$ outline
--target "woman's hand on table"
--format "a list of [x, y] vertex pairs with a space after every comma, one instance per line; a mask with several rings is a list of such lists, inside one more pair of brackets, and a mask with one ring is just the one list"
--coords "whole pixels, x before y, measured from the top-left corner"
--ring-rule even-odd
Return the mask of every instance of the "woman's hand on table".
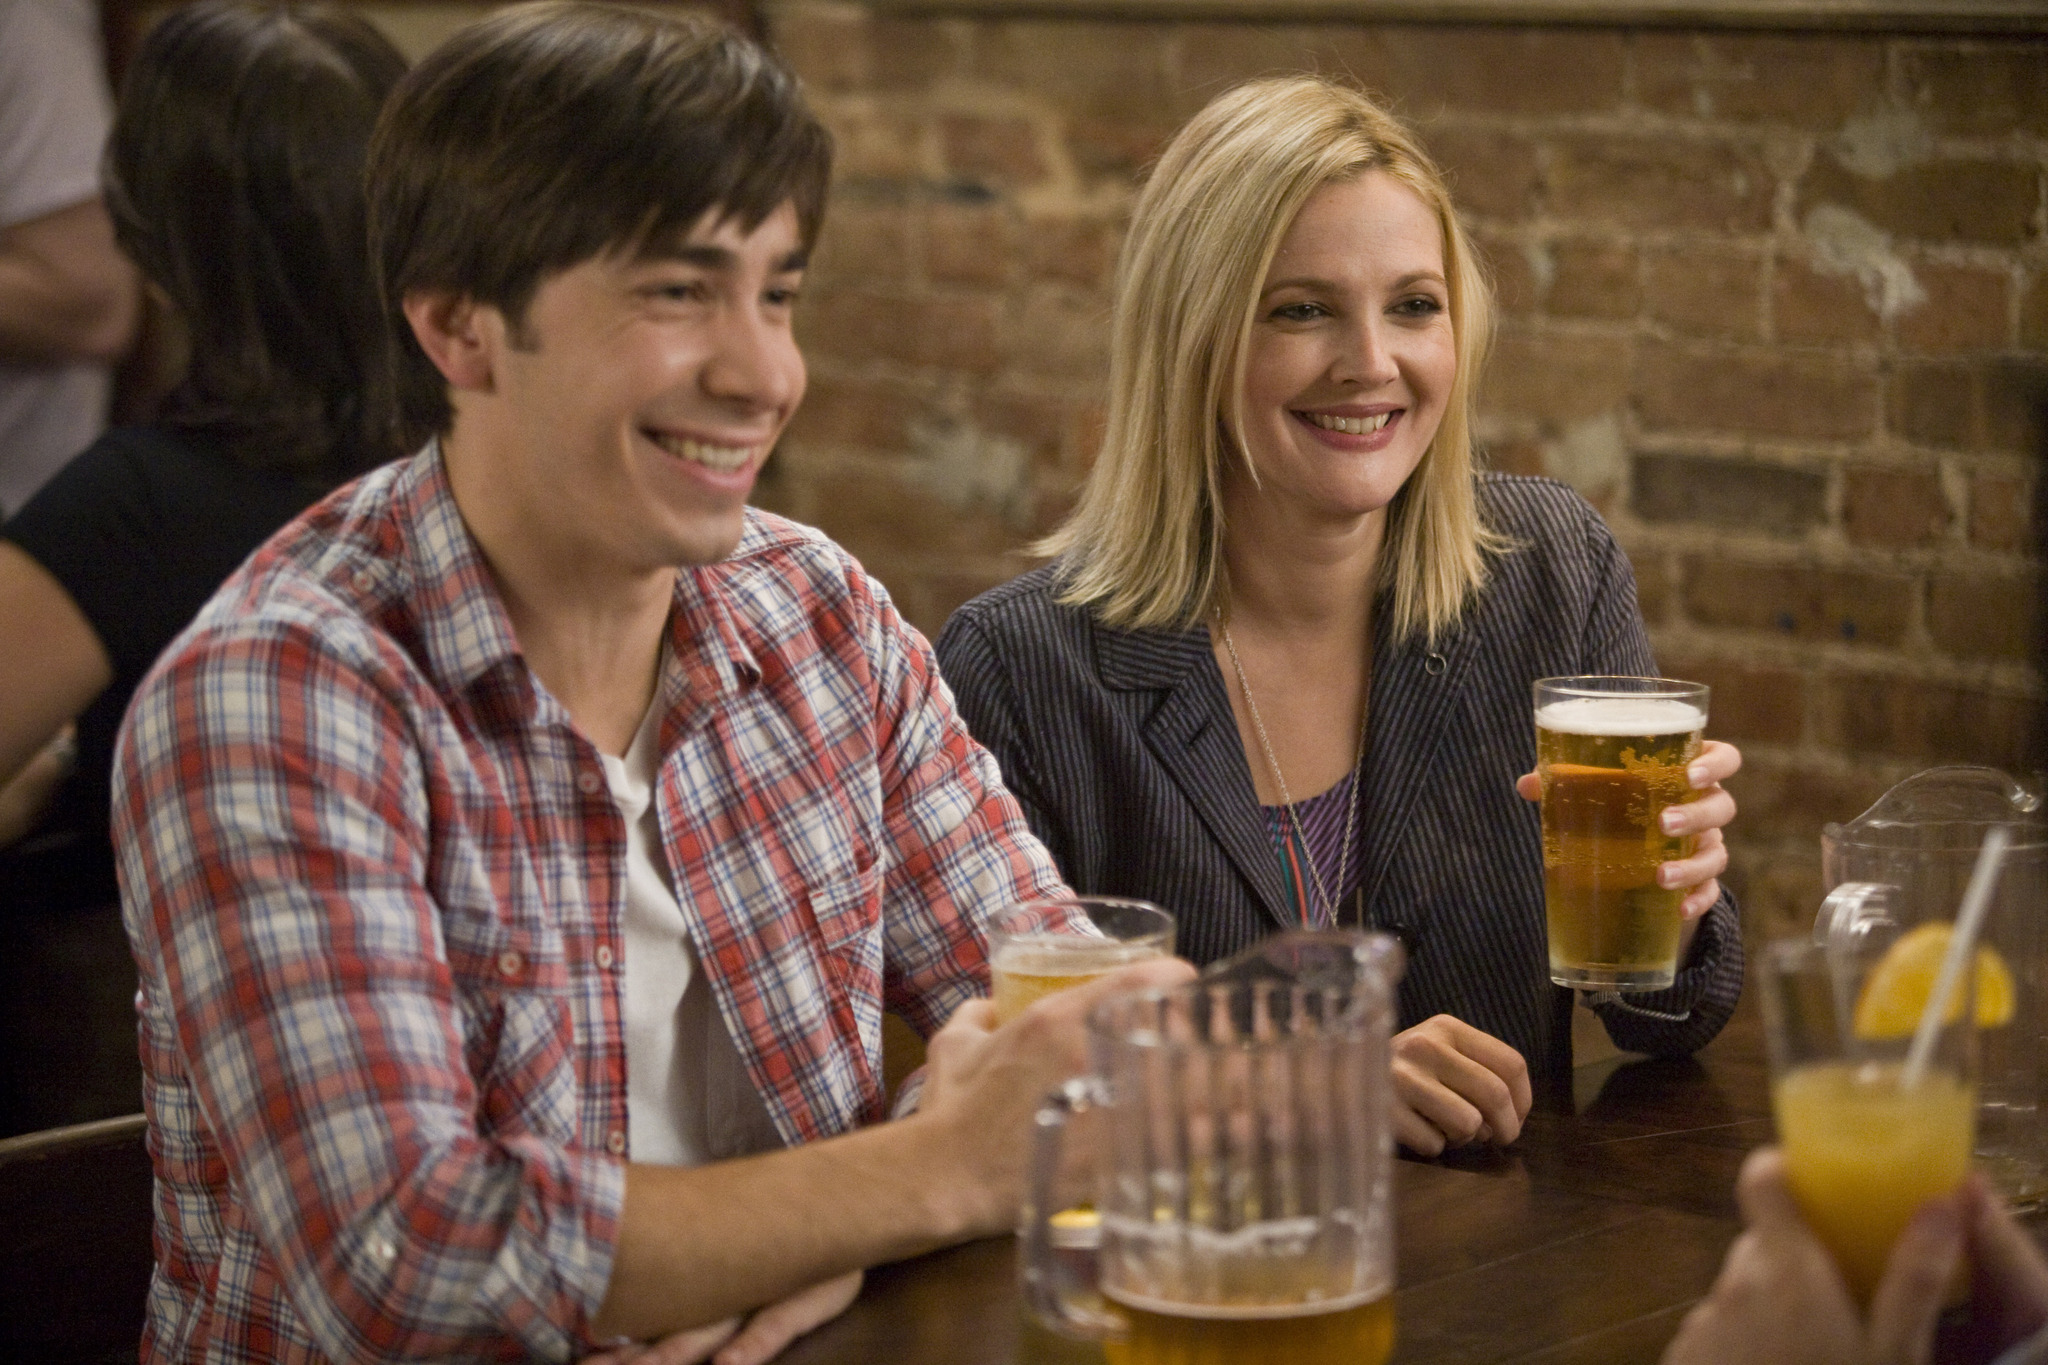
[[1476, 1141], [1513, 1143], [1533, 1102], [1526, 1060], [1510, 1045], [1448, 1014], [1440, 1014], [1394, 1036], [1392, 1043], [1392, 1075], [1394, 1087], [1394, 1136], [1401, 1145], [1421, 1155], [1433, 1157], [1448, 1148]]
[[[1665, 808], [1663, 832], [1670, 837], [1698, 836], [1694, 856], [1661, 864], [1658, 871], [1658, 883], [1666, 888], [1691, 887], [1681, 905], [1689, 934], [1694, 921], [1711, 909], [1720, 896], [1718, 877], [1729, 863], [1722, 830], [1733, 820], [1737, 808], [1734, 798], [1721, 784], [1741, 770], [1742, 756], [1736, 746], [1717, 740], [1705, 740], [1701, 752], [1688, 767], [1689, 784], [1698, 794], [1695, 799]], [[1516, 780], [1517, 793], [1528, 801], [1540, 800], [1541, 786], [1538, 774], [1530, 771]]]
[[579, 1365], [695, 1365], [708, 1361], [713, 1365], [761, 1365], [779, 1355], [791, 1342], [838, 1316], [857, 1298], [865, 1273], [857, 1270], [806, 1289], [745, 1316], [678, 1333], [653, 1343], [629, 1345], [585, 1358]]

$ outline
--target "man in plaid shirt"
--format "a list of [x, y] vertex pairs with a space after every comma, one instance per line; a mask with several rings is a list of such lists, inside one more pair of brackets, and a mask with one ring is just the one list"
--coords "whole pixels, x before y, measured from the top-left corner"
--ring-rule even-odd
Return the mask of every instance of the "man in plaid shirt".
[[[647, 1359], [759, 1362], [852, 1300], [862, 1266], [1012, 1226], [1034, 1099], [1080, 1066], [1079, 1017], [1104, 990], [1181, 979], [1185, 964], [1152, 964], [1045, 1004], [1001, 1031], [984, 1001], [984, 917], [1007, 901], [1059, 891], [1057, 874], [955, 714], [926, 646], [856, 563], [817, 533], [743, 508], [745, 495], [805, 387], [790, 314], [824, 202], [830, 145], [783, 70], [744, 39], [691, 21], [553, 5], [501, 13], [427, 58], [394, 97], [371, 152], [372, 233], [383, 287], [420, 346], [405, 409], [434, 438], [422, 453], [342, 489], [286, 528], [227, 583], [139, 691], [122, 740], [116, 824], [128, 926], [142, 971], [141, 1030], [157, 1187], [158, 1251], [146, 1360], [567, 1359], [663, 1338]], [[881, 1119], [880, 1018], [886, 1006], [935, 1036], [921, 1108], [895, 1124]]]

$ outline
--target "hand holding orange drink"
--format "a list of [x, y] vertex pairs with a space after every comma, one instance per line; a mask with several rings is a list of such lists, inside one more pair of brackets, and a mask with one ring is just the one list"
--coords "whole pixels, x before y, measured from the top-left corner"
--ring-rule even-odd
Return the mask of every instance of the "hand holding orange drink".
[[2013, 1015], [2013, 988], [2008, 970], [1989, 949], [1978, 949], [1974, 966], [1931, 1028], [1926, 1063], [1914, 1069], [1908, 1061], [1908, 1042], [1919, 1029], [1952, 937], [1950, 925], [1928, 922], [1896, 938], [1881, 952], [1849, 944], [1771, 944], [1763, 977], [1774, 1074], [1773, 1107], [1792, 1191], [1813, 1230], [1829, 1248], [1857, 1304], [1868, 1308], [1896, 1239], [1922, 1203], [1955, 1190], [1969, 1171], [1976, 1102], [1970, 1062], [1972, 1029], [2002, 1025]]

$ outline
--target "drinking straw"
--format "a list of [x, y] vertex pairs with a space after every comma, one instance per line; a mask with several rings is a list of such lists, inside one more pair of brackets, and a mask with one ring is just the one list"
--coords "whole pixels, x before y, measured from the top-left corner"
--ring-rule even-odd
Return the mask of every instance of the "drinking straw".
[[2010, 829], [2000, 824], [1987, 832], [1965, 893], [1952, 936], [1932, 990], [1913, 1037], [1901, 1077], [1901, 1089], [1916, 1087], [1926, 1068], [1940, 1024], [1946, 1014], [1948, 1002], [1973, 956], [1975, 940], [1990, 901], [2010, 839]]

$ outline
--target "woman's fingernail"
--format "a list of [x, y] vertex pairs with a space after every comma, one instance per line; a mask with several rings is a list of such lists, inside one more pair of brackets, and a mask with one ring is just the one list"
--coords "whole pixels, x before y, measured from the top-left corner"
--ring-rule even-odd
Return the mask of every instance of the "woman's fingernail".
[[1667, 808], [1660, 814], [1660, 825], [1664, 834], [1669, 835], [1676, 835], [1683, 832], [1685, 822], [1681, 811], [1675, 808]]
[[1659, 886], [1665, 889], [1671, 889], [1677, 887], [1680, 883], [1681, 878], [1675, 868], [1667, 864], [1659, 867], [1657, 874], [1657, 879]]
[[1696, 789], [1702, 789], [1711, 785], [1710, 773], [1704, 764], [1694, 764], [1688, 768], [1687, 773], [1690, 785]]

